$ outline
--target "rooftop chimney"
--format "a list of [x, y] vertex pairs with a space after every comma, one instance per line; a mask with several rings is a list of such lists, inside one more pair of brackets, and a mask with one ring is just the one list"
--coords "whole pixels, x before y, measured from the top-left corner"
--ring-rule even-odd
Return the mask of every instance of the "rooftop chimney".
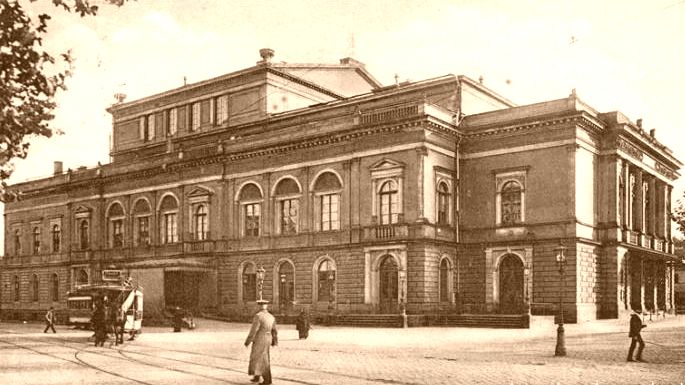
[[54, 161], [54, 175], [59, 175], [63, 173], [63, 162], [61, 161]]
[[636, 123], [637, 127], [642, 128], [642, 122], [643, 122], [642, 118], [638, 119], [637, 119]]
[[259, 64], [269, 64], [274, 56], [274, 50], [269, 48], [263, 48], [259, 50], [259, 53], [262, 59], [263, 60], [257, 63]]
[[650, 136], [651, 138], [655, 138], [655, 134], [656, 130], [657, 129], [653, 128], [650, 131]]
[[483, 84], [484, 80], [483, 76], [481, 75], [478, 80], [480, 84]]

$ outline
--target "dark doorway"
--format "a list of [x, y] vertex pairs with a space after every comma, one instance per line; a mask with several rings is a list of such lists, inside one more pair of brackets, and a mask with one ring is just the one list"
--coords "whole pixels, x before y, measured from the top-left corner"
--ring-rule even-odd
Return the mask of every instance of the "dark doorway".
[[288, 262], [283, 262], [279, 268], [279, 307], [282, 312], [289, 311], [292, 307], [294, 299], [294, 267]]
[[643, 267], [641, 258], [631, 254], [629, 261], [630, 289], [630, 303], [631, 309], [641, 312], [642, 310], [642, 301], [641, 297], [642, 295], [643, 273]]
[[186, 309], [197, 310], [199, 305], [200, 282], [203, 274], [199, 272], [179, 271], [165, 271], [164, 276], [164, 285], [165, 307], [180, 307]]
[[522, 312], [524, 303], [524, 284], [523, 280], [524, 272], [523, 264], [519, 258], [512, 254], [508, 254], [501, 260], [499, 269], [500, 291], [500, 312], [507, 314], [517, 314]]
[[380, 274], [379, 291], [380, 296], [379, 300], [380, 310], [381, 313], [394, 313], [398, 311], [398, 266], [393, 257], [391, 256], [385, 256], [380, 265], [379, 274]]

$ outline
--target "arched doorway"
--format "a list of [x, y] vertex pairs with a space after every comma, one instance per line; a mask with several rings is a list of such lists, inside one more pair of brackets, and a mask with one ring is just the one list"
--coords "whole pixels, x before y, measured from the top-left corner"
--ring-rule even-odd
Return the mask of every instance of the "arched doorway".
[[499, 281], [500, 285], [499, 298], [500, 309], [502, 313], [509, 314], [518, 314], [523, 310], [524, 292], [524, 284], [523, 280], [524, 274], [524, 269], [522, 261], [516, 255], [508, 254], [501, 259], [499, 270]]
[[279, 309], [283, 312], [292, 308], [294, 297], [294, 269], [291, 263], [287, 262], [283, 262], [279, 267], [279, 285], [278, 289], [279, 297]]
[[380, 289], [379, 304], [381, 313], [394, 313], [398, 311], [398, 266], [395, 260], [391, 255], [386, 255], [381, 262], [379, 270], [380, 280], [379, 279]]

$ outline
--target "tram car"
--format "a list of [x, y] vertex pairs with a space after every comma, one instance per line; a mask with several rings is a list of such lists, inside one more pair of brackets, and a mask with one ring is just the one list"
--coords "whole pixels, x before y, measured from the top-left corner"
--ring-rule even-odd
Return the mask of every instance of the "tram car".
[[68, 321], [70, 325], [83, 328], [91, 328], [91, 318], [96, 301], [103, 301], [106, 296], [109, 303], [114, 303], [125, 311], [126, 317], [124, 332], [133, 335], [140, 333], [143, 316], [143, 293], [142, 288], [124, 284], [102, 283], [82, 286], [68, 293], [67, 303], [68, 313]]

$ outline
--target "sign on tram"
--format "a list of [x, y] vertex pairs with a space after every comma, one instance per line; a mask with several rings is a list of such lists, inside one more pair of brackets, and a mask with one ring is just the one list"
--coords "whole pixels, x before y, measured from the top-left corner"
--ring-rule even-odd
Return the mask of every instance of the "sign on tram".
[[122, 277], [122, 271], [120, 270], [102, 270], [102, 281], [105, 282], [120, 282]]

